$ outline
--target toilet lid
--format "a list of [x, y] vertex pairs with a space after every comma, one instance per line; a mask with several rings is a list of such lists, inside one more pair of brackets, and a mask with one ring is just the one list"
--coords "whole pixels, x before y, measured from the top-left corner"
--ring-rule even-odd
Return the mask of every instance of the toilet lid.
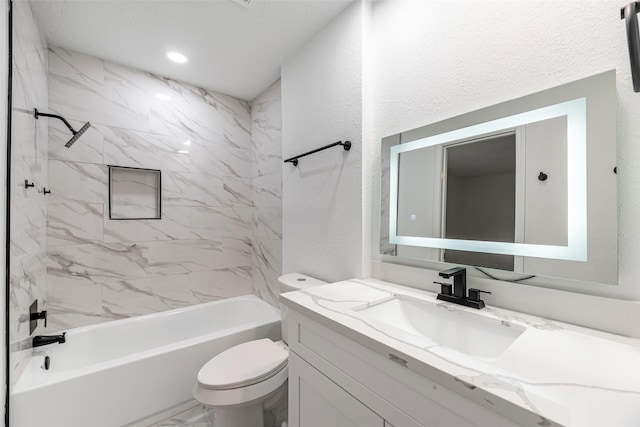
[[267, 338], [240, 344], [224, 351], [213, 358], [202, 367], [197, 376], [198, 383], [205, 388], [219, 390], [238, 388], [258, 383], [267, 379], [274, 375], [287, 365], [288, 351]]

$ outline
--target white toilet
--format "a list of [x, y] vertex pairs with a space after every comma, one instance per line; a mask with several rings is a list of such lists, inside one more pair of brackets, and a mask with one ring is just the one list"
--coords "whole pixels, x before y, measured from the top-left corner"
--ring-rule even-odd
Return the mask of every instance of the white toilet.
[[[268, 338], [242, 343], [222, 352], [213, 358], [200, 369], [193, 391], [194, 398], [204, 405], [214, 408], [214, 427], [263, 427], [263, 411], [270, 408], [286, 390], [288, 373], [287, 365], [288, 359], [287, 334], [283, 327], [282, 332], [283, 341], [274, 342]], [[278, 277], [280, 293], [289, 292], [326, 284], [327, 283], [298, 273], [292, 273]], [[287, 314], [282, 310], [282, 317]]]

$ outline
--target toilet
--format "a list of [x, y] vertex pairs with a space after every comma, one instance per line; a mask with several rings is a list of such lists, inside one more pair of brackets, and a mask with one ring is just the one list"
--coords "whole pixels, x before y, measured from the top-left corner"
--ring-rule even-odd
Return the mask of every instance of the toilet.
[[[214, 427], [263, 427], [263, 412], [277, 402], [286, 390], [288, 373], [288, 361], [287, 332], [283, 327], [282, 332], [283, 341], [275, 342], [267, 338], [242, 343], [224, 351], [211, 359], [200, 369], [193, 391], [194, 398], [204, 405], [214, 409]], [[326, 284], [326, 282], [297, 273], [292, 273], [278, 277], [280, 293], [299, 290]], [[281, 312], [284, 320], [287, 309], [283, 307]]]

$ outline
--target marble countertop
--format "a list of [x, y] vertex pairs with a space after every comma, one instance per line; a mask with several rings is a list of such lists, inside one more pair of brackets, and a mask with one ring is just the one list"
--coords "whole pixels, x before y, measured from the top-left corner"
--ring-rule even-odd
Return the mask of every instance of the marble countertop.
[[[436, 300], [436, 294], [373, 279], [353, 279], [324, 286], [283, 294], [280, 298], [283, 304], [331, 328], [376, 352], [386, 355], [391, 351], [408, 361], [407, 368], [436, 382], [446, 380], [448, 387], [468, 397], [471, 393], [473, 400], [490, 402], [493, 410], [512, 419], [516, 419], [525, 426], [612, 427], [640, 426], [640, 340], [615, 335], [489, 306], [481, 311]], [[461, 353], [441, 345], [428, 345], [407, 335], [392, 332], [382, 324], [364, 319], [356, 312], [363, 307], [396, 296], [402, 296], [437, 304], [438, 308], [450, 311], [468, 312], [498, 321], [506, 327], [525, 329], [512, 345], [494, 360], [484, 360]]]

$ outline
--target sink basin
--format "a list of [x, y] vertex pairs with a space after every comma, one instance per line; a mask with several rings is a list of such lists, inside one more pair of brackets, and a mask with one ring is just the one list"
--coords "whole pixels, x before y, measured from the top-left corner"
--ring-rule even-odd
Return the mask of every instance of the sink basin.
[[397, 296], [392, 298], [357, 309], [357, 316], [378, 328], [385, 333], [413, 344], [425, 347], [438, 344], [455, 350], [466, 355], [489, 361], [495, 360], [526, 330], [522, 326], [505, 324], [500, 321], [460, 310], [452, 310], [448, 307], [441, 304], [401, 296]]

